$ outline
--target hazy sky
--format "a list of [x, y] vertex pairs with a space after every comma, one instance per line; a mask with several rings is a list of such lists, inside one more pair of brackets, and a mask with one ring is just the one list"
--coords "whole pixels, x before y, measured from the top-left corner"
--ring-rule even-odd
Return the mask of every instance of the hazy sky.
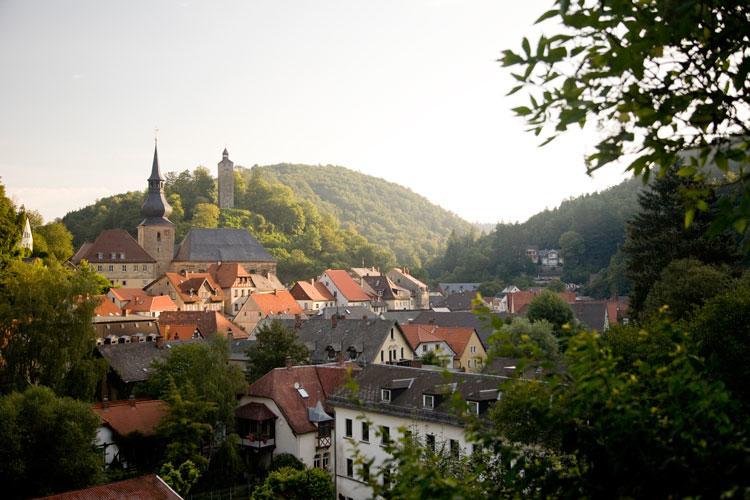
[[595, 132], [575, 132], [542, 149], [509, 109], [518, 103], [503, 96], [514, 84], [508, 72], [496, 63], [502, 49], [516, 47], [551, 1], [460, 0], [160, 1], [71, 1], [0, 0], [0, 177], [13, 198], [51, 219], [113, 193], [145, 188], [151, 162], [154, 128], [159, 127], [159, 152], [163, 171], [191, 169], [202, 163], [214, 171], [225, 145], [235, 163], [246, 166], [284, 162], [340, 165], [397, 182], [473, 222], [519, 221], [568, 197], [612, 185], [624, 177], [615, 167], [588, 178], [582, 156], [595, 140]]

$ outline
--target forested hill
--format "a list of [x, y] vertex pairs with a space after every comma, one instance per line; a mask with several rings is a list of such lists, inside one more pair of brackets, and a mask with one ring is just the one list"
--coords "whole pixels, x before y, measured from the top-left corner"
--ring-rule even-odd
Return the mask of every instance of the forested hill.
[[482, 282], [497, 280], [498, 284], [523, 281], [523, 275], [535, 275], [535, 270], [524, 253], [527, 246], [535, 245], [540, 248], [561, 248], [566, 260], [564, 280], [585, 284], [592, 277], [606, 281], [595, 285], [601, 288], [595, 292], [601, 296], [614, 287], [619, 294], [625, 292], [617, 267], [620, 262], [618, 250], [625, 237], [625, 224], [634, 214], [638, 207], [637, 195], [642, 187], [641, 180], [628, 180], [618, 185], [603, 191], [566, 200], [557, 208], [538, 213], [523, 223], [509, 224], [498, 224], [493, 231], [482, 235], [454, 235], [450, 238], [444, 256], [433, 261], [428, 269], [431, 278], [436, 280]]
[[[170, 218], [176, 225], [178, 241], [192, 227], [226, 227], [247, 228], [279, 261], [279, 274], [284, 279], [311, 277], [328, 267], [372, 266], [387, 267], [400, 264], [419, 272], [426, 262], [440, 255], [451, 232], [469, 232], [471, 225], [406, 188], [341, 167], [293, 165], [276, 165], [249, 169], [237, 167], [235, 174], [235, 209], [220, 211], [216, 205], [216, 181], [211, 171], [203, 167], [167, 174], [165, 188], [173, 212]], [[123, 228], [135, 235], [145, 192], [136, 191], [103, 198], [90, 205], [65, 215], [63, 222], [72, 233], [76, 247], [85, 241], [92, 241], [105, 228]]]
[[[299, 198], [307, 200], [336, 215], [343, 225], [351, 225], [371, 242], [391, 248], [399, 263], [414, 269], [421, 268], [427, 260], [435, 257], [441, 252], [451, 232], [468, 233], [472, 226], [456, 215], [432, 203], [422, 196], [403, 186], [338, 166], [319, 166], [279, 164], [270, 166], [255, 167], [263, 178], [279, 182], [291, 188]], [[243, 176], [249, 176], [249, 170], [241, 169]]]

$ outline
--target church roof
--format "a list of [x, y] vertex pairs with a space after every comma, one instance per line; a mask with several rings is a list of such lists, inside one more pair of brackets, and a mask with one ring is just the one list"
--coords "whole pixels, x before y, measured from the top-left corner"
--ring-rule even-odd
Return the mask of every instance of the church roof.
[[168, 218], [172, 210], [165, 197], [163, 186], [164, 179], [160, 171], [157, 149], [155, 145], [151, 174], [148, 180], [148, 192], [147, 197], [141, 208], [141, 214], [145, 217], [140, 225], [173, 225]]
[[156, 260], [146, 252], [128, 232], [122, 229], [109, 229], [101, 232], [93, 243], [85, 243], [71, 259], [72, 264], [78, 265], [83, 258], [92, 264], [107, 263], [119, 264], [132, 263], [152, 263]]
[[204, 228], [192, 228], [176, 250], [174, 261], [183, 262], [274, 262], [276, 261], [247, 230], [242, 229], [220, 228], [216, 229]]

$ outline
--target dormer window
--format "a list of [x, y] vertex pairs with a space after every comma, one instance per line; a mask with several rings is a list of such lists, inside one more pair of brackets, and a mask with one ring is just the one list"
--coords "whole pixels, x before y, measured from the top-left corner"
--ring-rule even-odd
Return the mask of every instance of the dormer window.
[[327, 352], [327, 356], [329, 360], [334, 360], [336, 357], [336, 352], [335, 350], [332, 346], [328, 346], [326, 350]]
[[479, 415], [480, 405], [479, 407], [479, 402], [475, 401], [469, 401], [467, 402], [468, 408], [468, 412], [473, 415]]
[[119, 255], [120, 260], [124, 260], [125, 258], [125, 253], [122, 253], [122, 251]]
[[112, 260], [115, 260], [116, 258], [116, 252], [111, 252], [110, 256]]
[[102, 256], [105, 255], [101, 252], [98, 252], [97, 255], [97, 259], [99, 260], [103, 260], [104, 257]]
[[423, 408], [428, 409], [434, 409], [434, 405], [435, 399], [434, 395], [425, 395], [427, 394], [423, 395]]
[[386, 403], [390, 403], [391, 401], [391, 390], [389, 389], [381, 389], [381, 401]]

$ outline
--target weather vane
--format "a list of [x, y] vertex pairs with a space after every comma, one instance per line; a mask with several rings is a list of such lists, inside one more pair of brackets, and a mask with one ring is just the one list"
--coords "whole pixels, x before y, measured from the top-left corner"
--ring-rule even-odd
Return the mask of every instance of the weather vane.
[[159, 129], [157, 128], [155, 128], [154, 131], [154, 135], [155, 145], [158, 141], [158, 133]]

